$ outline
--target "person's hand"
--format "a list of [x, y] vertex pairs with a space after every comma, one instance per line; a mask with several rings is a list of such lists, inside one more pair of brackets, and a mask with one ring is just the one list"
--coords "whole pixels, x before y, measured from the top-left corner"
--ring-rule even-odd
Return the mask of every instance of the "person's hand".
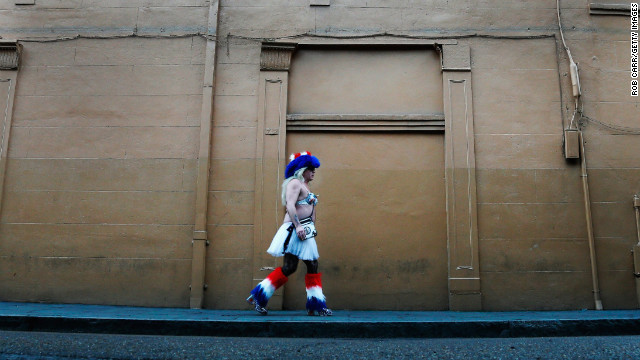
[[298, 226], [297, 228], [296, 226], [296, 231], [297, 235], [300, 240], [305, 240], [306, 238], [306, 236], [305, 231], [303, 226]]

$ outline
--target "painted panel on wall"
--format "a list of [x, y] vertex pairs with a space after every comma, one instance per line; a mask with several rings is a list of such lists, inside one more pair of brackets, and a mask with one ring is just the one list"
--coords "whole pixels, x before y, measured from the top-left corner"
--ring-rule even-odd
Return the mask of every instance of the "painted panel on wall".
[[[319, 194], [320, 202], [317, 209], [317, 221], [320, 271], [324, 273], [324, 289], [330, 305], [337, 309], [418, 310], [446, 310], [448, 306], [447, 275], [447, 239], [444, 172], [443, 134], [417, 134], [309, 133], [297, 132], [287, 134], [287, 152], [305, 149], [318, 156], [322, 163], [311, 186], [312, 191]], [[305, 301], [303, 280], [306, 269], [301, 263], [299, 269], [285, 289], [285, 309], [304, 308]]]
[[288, 113], [347, 114], [426, 114], [443, 112], [441, 83], [442, 79], [439, 54], [434, 50], [402, 50], [392, 48], [388, 49], [328, 50], [324, 49], [302, 49], [294, 53], [290, 74]]

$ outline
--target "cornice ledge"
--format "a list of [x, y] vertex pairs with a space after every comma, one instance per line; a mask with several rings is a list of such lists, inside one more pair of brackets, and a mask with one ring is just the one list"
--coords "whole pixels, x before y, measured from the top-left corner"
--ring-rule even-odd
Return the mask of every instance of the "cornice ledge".
[[263, 43], [260, 58], [260, 69], [264, 71], [288, 71], [290, 67], [292, 54], [295, 50], [297, 45], [293, 43]]

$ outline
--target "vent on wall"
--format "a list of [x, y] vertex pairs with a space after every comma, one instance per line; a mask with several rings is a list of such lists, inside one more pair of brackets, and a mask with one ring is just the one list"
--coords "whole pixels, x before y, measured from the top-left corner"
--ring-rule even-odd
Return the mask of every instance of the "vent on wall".
[[11, 70], [18, 69], [20, 57], [20, 52], [21, 48], [17, 41], [5, 40], [0, 40], [0, 70]]

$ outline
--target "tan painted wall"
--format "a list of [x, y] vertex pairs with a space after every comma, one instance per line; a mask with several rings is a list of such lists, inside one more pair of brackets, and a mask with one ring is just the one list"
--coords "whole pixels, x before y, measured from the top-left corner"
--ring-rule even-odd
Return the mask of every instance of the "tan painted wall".
[[[83, 39], [55, 42], [25, 42], [16, 94], [0, 230], [0, 281], [3, 300], [170, 306], [188, 306], [196, 158], [201, 104], [205, 40], [198, 36], [176, 39], [153, 39], [131, 38], [101, 40]], [[3, 1], [3, 26], [21, 29], [32, 27], [69, 28], [63, 32], [86, 26], [127, 26], [140, 26], [151, 26], [154, 21], [164, 22], [157, 13], [171, 11], [179, 14], [179, 9], [146, 8], [130, 5], [95, 8], [87, 2], [38, 2], [34, 8], [13, 8]]]
[[[325, 160], [311, 185], [314, 192], [318, 192], [321, 202], [317, 209], [318, 244], [321, 257], [318, 261], [325, 280], [324, 290], [334, 307], [362, 310], [448, 310], [447, 273], [446, 208], [445, 200], [443, 134], [398, 133], [394, 134], [376, 133], [309, 133], [297, 132], [288, 134], [288, 148], [309, 147]], [[304, 293], [304, 265], [300, 264], [301, 271], [292, 278], [285, 288], [284, 307], [290, 309], [304, 308], [306, 300]]]
[[[562, 132], [573, 112], [567, 61], [557, 30], [555, 1], [377, 1], [333, 0], [328, 7], [309, 6], [309, 0], [273, 0], [261, 5], [245, 0], [221, 1], [219, 26], [212, 30], [208, 23], [209, 2], [201, 0], [167, 1], [138, 1], [36, 0], [35, 6], [18, 6], [4, 0], [0, 1], [0, 37], [21, 39], [24, 50], [16, 92], [0, 225], [0, 300], [70, 302], [189, 307], [194, 208], [206, 43], [201, 34], [214, 31], [218, 35], [209, 191], [205, 308], [244, 308], [243, 300], [253, 282], [255, 172], [261, 39], [310, 33], [344, 36], [387, 32], [415, 37], [448, 37], [470, 47], [477, 191], [477, 209], [482, 306], [484, 310], [593, 308], [579, 162], [565, 160], [562, 154]], [[587, 121], [584, 129], [602, 298], [605, 309], [637, 307], [631, 250], [636, 241], [632, 196], [640, 192], [640, 142], [637, 135], [620, 134]], [[562, 0], [561, 5], [566, 40], [581, 70], [584, 114], [593, 119], [620, 126], [639, 128], [640, 100], [629, 96], [629, 16], [590, 15], [587, 0]], [[329, 267], [324, 275], [329, 299], [342, 296], [333, 285], [345, 280]], [[45, 37], [50, 40], [76, 36], [89, 37], [124, 37], [117, 39], [79, 39], [42, 43], [31, 41]], [[412, 40], [389, 37], [387, 42]], [[129, 37], [134, 32], [151, 38]], [[322, 260], [332, 257], [325, 249]]]

